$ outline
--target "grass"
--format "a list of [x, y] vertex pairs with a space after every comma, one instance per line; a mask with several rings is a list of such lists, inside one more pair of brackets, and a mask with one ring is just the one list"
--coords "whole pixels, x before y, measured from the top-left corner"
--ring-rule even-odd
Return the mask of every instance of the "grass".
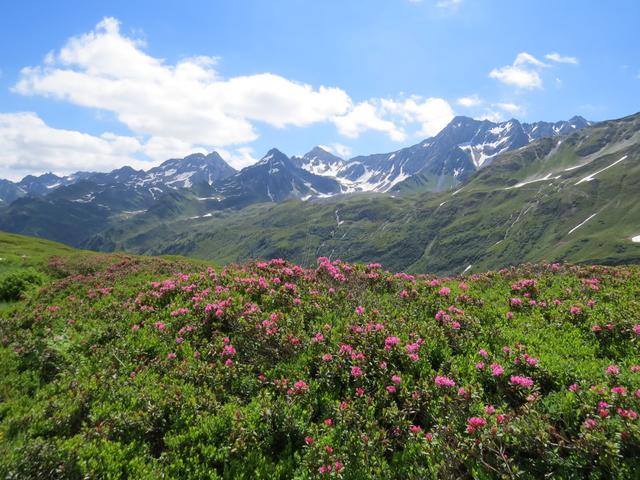
[[49, 259], [54, 256], [64, 256], [84, 254], [90, 255], [90, 252], [83, 253], [78, 250], [59, 243], [41, 239], [3, 232], [0, 232], [0, 274], [5, 273], [12, 270], [32, 267], [43, 271]]

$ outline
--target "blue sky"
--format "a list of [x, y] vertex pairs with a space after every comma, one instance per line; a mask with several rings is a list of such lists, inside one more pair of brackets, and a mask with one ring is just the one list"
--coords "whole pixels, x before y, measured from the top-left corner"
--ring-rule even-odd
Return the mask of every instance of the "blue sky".
[[216, 149], [236, 167], [247, 166], [274, 145], [290, 155], [303, 153], [319, 143], [345, 156], [395, 150], [437, 133], [455, 114], [497, 120], [514, 117], [526, 121], [566, 119], [576, 114], [595, 120], [620, 117], [640, 110], [639, 2], [426, 0], [341, 0], [127, 1], [91, 2], [70, 0], [60, 2], [26, 1], [5, 2], [0, 20], [0, 158], [0, 177], [16, 179], [28, 173], [108, 170], [128, 163], [145, 169], [167, 158]]

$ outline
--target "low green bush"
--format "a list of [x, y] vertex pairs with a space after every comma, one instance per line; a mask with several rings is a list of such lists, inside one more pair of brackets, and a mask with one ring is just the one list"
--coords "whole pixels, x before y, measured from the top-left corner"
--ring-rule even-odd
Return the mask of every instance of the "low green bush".
[[44, 279], [42, 275], [34, 269], [30, 268], [12, 271], [0, 276], [0, 301], [18, 301], [26, 292], [34, 287], [42, 284]]

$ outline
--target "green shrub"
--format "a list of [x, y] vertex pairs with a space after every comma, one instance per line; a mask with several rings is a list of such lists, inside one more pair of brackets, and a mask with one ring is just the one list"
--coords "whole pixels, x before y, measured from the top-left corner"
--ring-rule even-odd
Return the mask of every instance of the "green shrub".
[[43, 276], [35, 270], [30, 268], [10, 272], [0, 277], [0, 301], [17, 301], [29, 290], [35, 286], [40, 286], [43, 282]]

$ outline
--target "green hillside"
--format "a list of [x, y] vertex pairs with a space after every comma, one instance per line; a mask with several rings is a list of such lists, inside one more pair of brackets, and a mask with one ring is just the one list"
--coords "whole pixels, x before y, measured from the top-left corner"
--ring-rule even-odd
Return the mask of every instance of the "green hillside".
[[439, 194], [413, 193], [395, 196], [376, 194], [340, 197], [310, 202], [293, 201], [280, 204], [255, 205], [239, 211], [203, 212], [195, 216], [151, 217], [140, 216], [94, 237], [85, 245], [99, 249], [120, 249], [139, 253], [191, 255], [225, 262], [259, 258], [283, 257], [308, 265], [322, 255], [354, 261], [381, 261], [391, 269], [418, 272], [459, 273], [463, 271], [479, 271], [533, 261], [593, 262], [611, 264], [640, 262], [640, 244], [630, 240], [640, 233], [640, 209], [637, 186], [640, 182], [640, 114], [618, 120], [603, 122], [564, 137], [538, 140], [525, 147], [497, 157], [491, 165], [481, 170], [458, 191]]
[[4, 273], [12, 270], [33, 267], [40, 270], [44, 268], [51, 257], [56, 256], [80, 255], [80, 251], [62, 244], [46, 240], [14, 234], [4, 232], [0, 232], [0, 273]]
[[20, 300], [25, 300], [37, 294], [37, 289], [46, 286], [59, 279], [75, 274], [89, 275], [119, 262], [127, 263], [136, 262], [142, 265], [149, 263], [157, 263], [161, 260], [173, 265], [183, 265], [186, 269], [199, 267], [212, 264], [201, 260], [167, 256], [160, 259], [154, 259], [143, 257], [136, 257], [126, 254], [107, 254], [84, 250], [75, 249], [65, 245], [47, 240], [4, 232], [0, 232], [0, 314], [8, 315], [17, 308], [21, 308]]

